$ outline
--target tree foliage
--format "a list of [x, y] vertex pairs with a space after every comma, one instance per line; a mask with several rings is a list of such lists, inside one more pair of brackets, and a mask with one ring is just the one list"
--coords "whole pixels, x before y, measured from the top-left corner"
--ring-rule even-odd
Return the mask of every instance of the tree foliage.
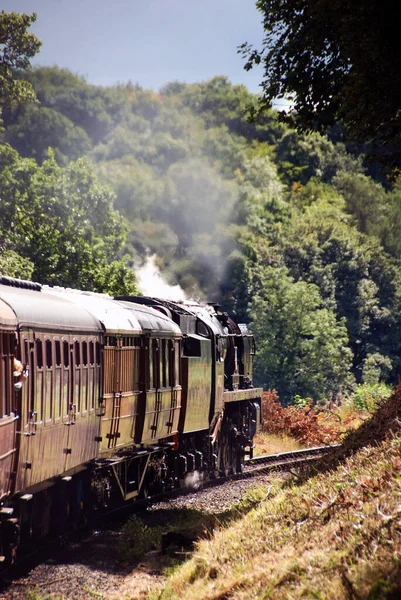
[[82, 128], [73, 124], [70, 120], [59, 112], [51, 108], [34, 106], [30, 105], [22, 109], [17, 123], [7, 128], [6, 140], [23, 155], [33, 156], [40, 163], [44, 160], [48, 148], [52, 147], [59, 163], [66, 163], [68, 159], [77, 159], [90, 150], [91, 144], [88, 136]]
[[27, 102], [35, 100], [35, 93], [32, 85], [25, 79], [16, 79], [14, 73], [15, 69], [19, 70], [26, 69], [29, 65], [29, 60], [38, 52], [42, 42], [35, 36], [26, 31], [36, 19], [36, 14], [28, 15], [27, 14], [9, 13], [2, 11], [0, 14], [0, 109], [23, 102]]
[[259, 294], [254, 296], [251, 305], [252, 328], [257, 339], [259, 350], [257, 359], [259, 372], [262, 376], [264, 383], [277, 389], [280, 397], [287, 402], [297, 394], [321, 400], [346, 390], [352, 385], [353, 379], [350, 373], [352, 354], [348, 346], [348, 337], [344, 320], [338, 321], [334, 311], [325, 307], [317, 286], [302, 281], [294, 282], [283, 268], [268, 267], [263, 270], [264, 284]]
[[264, 68], [262, 87], [266, 103], [270, 104], [274, 98], [283, 98], [291, 96], [293, 104], [291, 116], [300, 128], [324, 131], [338, 120], [342, 120], [351, 136], [360, 141], [374, 142], [377, 157], [390, 167], [400, 167], [401, 89], [401, 57], [396, 6], [391, 2], [356, 0], [352, 3], [345, 0], [259, 0], [256, 4], [263, 17], [265, 37], [260, 51], [244, 43], [241, 50], [247, 58], [246, 69], [262, 62]]
[[[3, 145], [0, 149], [0, 186], [2, 190], [2, 205], [0, 215], [0, 246], [2, 250], [3, 274], [21, 274], [21, 263], [26, 265], [25, 279], [30, 277], [39, 282], [100, 291], [135, 291], [135, 278], [126, 265], [126, 261], [118, 258], [126, 237], [127, 229], [123, 219], [113, 208], [113, 196], [111, 191], [98, 183], [88, 163], [83, 158], [64, 169], [58, 166], [51, 152], [41, 167], [32, 159], [23, 159], [13, 150]], [[10, 260], [8, 267], [5, 261], [8, 256]]]
[[281, 398], [291, 402], [295, 397], [323, 399], [358, 385], [396, 381], [401, 372], [400, 185], [373, 180], [356, 145], [352, 156], [334, 134], [328, 137], [316, 132], [300, 134], [279, 121], [276, 113], [270, 110], [249, 123], [245, 107], [259, 103], [257, 97], [221, 76], [198, 84], [172, 83], [158, 93], [130, 84], [104, 88], [89, 85], [84, 79], [57, 67], [15, 72], [15, 77], [31, 81], [39, 100], [39, 105], [19, 106], [4, 111], [5, 139], [10, 145], [1, 146], [0, 266], [1, 272], [54, 284], [118, 293], [135, 291], [135, 277], [131, 266], [153, 253], [169, 284], [179, 284], [190, 297], [217, 301], [240, 322], [251, 322], [258, 341], [254, 382], [279, 389]]

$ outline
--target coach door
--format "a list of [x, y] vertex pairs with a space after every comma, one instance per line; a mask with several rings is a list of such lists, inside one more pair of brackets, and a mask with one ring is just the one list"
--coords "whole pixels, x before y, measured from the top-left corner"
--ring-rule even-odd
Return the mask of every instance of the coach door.
[[70, 384], [70, 376], [69, 359], [63, 355], [63, 342], [55, 336], [30, 332], [24, 334], [24, 359], [29, 368], [29, 374], [24, 384], [23, 395], [23, 408], [22, 412], [23, 432], [21, 439], [20, 467], [21, 471], [19, 478], [24, 488], [64, 472], [65, 464], [66, 448], [68, 448], [69, 431], [65, 426], [68, 416], [66, 415], [69, 404]]
[[[96, 410], [99, 401], [100, 379], [100, 343], [95, 337], [79, 336], [73, 338], [69, 346], [69, 363], [67, 367], [67, 356], [66, 355], [60, 375], [68, 369], [68, 383], [71, 389], [64, 397], [69, 398], [69, 402], [63, 402], [63, 413], [64, 429], [68, 431], [68, 437], [67, 444], [63, 451], [65, 456], [65, 471], [92, 460], [97, 454], [100, 431], [99, 417]], [[67, 344], [64, 351], [67, 354]], [[67, 381], [67, 377], [62, 380]]]
[[138, 407], [139, 385], [139, 372], [140, 338], [129, 336], [120, 337], [108, 336], [104, 350], [104, 384], [103, 397], [104, 415], [102, 421], [102, 430], [101, 435], [103, 451], [128, 445], [133, 443]]
[[15, 353], [16, 339], [14, 331], [8, 331], [0, 330], [0, 354], [1, 358], [0, 369], [0, 500], [11, 492], [12, 483], [11, 474], [13, 470], [17, 449], [17, 414], [20, 410], [18, 405], [20, 402], [14, 387], [14, 375], [13, 356]]
[[181, 388], [178, 384], [178, 378], [175, 374], [175, 352], [178, 352], [178, 346], [173, 340], [161, 338], [162, 339], [149, 339], [149, 368], [146, 394], [145, 413], [142, 443], [170, 436], [178, 430], [178, 422], [181, 405]]

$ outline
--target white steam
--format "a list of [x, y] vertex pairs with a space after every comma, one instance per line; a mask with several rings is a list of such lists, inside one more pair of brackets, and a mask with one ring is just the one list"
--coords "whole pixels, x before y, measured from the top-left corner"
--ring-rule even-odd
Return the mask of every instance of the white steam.
[[171, 286], [164, 280], [155, 262], [157, 257], [153, 255], [146, 258], [145, 264], [143, 266], [136, 270], [136, 278], [139, 292], [143, 295], [146, 296], [156, 297], [179, 302], [188, 300], [185, 293], [179, 285]]
[[184, 480], [184, 486], [188, 488], [197, 489], [201, 486], [203, 480], [203, 476], [200, 472], [196, 471], [194, 471], [187, 474]]

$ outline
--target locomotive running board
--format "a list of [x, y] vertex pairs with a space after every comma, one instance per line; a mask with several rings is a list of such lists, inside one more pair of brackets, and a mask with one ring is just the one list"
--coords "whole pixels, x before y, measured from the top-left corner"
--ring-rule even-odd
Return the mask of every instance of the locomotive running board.
[[223, 399], [225, 403], [232, 402], [236, 402], [246, 400], [254, 400], [262, 397], [263, 393], [263, 388], [249, 388], [245, 389], [241, 389], [230, 391], [225, 390], [223, 393]]

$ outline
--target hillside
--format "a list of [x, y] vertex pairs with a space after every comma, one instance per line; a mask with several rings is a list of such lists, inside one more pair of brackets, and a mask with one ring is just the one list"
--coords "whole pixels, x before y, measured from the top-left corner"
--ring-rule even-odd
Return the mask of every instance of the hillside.
[[240, 321], [250, 323], [257, 339], [256, 382], [278, 390], [281, 401], [290, 403], [296, 395], [324, 402], [352, 392], [357, 384], [375, 386], [381, 382], [394, 383], [401, 372], [400, 243], [398, 233], [400, 218], [400, 184], [373, 179], [376, 165], [366, 163], [360, 147], [345, 147], [339, 126], [323, 136], [317, 134], [299, 135], [279, 122], [273, 110], [249, 121], [249, 107], [256, 107], [259, 98], [221, 76], [196, 84], [171, 83], [158, 93], [129, 84], [106, 88], [91, 85], [68, 71], [54, 67], [33, 69], [16, 75], [30, 79], [39, 102], [3, 110], [4, 130], [0, 158], [0, 181], [5, 209], [0, 216], [0, 270], [6, 274], [49, 283], [115, 293], [128, 293], [136, 291], [135, 274], [149, 255], [156, 255], [156, 264], [171, 285], [179, 284], [187, 296], [217, 301]]
[[253, 493], [254, 507], [241, 519], [217, 531], [210, 541], [200, 541], [192, 558], [181, 566], [170, 578], [162, 591], [148, 597], [169, 600], [188, 597], [198, 600], [318, 598], [329, 600], [350, 598], [375, 600], [398, 599], [401, 593], [401, 536], [400, 521], [401, 515], [400, 488], [401, 442], [400, 434], [401, 392], [399, 387], [391, 398], [383, 403], [373, 418], [347, 439], [341, 451], [313, 472], [306, 472], [283, 483], [273, 479], [270, 487]]

